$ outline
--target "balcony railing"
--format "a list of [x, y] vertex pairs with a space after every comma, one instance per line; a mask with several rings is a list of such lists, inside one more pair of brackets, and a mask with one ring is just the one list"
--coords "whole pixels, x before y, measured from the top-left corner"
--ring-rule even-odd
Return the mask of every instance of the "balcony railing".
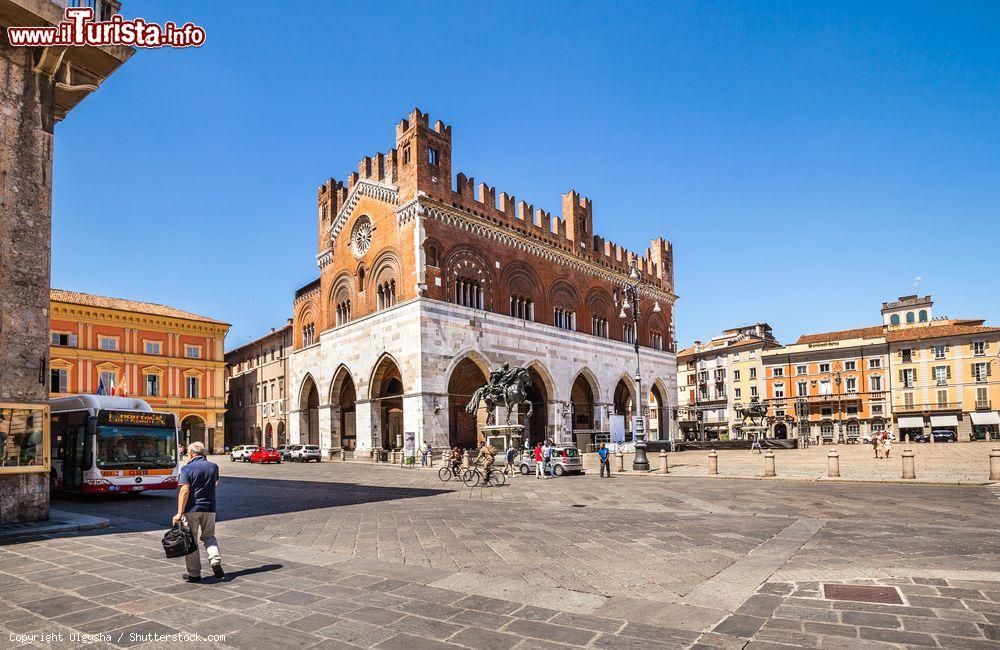
[[991, 401], [989, 400], [982, 401], [977, 399], [976, 404], [976, 410], [992, 410], [991, 405]]
[[961, 410], [962, 402], [936, 402], [934, 403], [912, 404], [901, 404], [894, 407], [895, 410], [901, 412], [916, 412]]

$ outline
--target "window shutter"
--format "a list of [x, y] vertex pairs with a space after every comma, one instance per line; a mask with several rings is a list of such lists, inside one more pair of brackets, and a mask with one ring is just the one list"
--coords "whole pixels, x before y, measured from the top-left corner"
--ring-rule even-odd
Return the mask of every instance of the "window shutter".
[[991, 365], [993, 364], [987, 363], [986, 366], [986, 375], [987, 377], [991, 376]]
[[68, 338], [68, 345], [72, 347], [76, 347], [77, 345], [77, 335], [75, 334], [70, 334]]
[[899, 371], [899, 380], [901, 384], [905, 383], [905, 376], [904, 372], [901, 368]]
[[947, 379], [951, 379], [952, 375], [951, 369], [950, 365], [946, 367], [946, 377]]

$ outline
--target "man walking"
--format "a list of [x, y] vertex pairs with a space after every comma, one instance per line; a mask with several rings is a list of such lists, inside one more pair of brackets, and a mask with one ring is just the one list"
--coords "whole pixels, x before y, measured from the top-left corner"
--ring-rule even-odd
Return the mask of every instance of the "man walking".
[[536, 465], [536, 479], [542, 479], [544, 475], [544, 459], [542, 443], [538, 441], [534, 449], [534, 457]]
[[505, 455], [506, 461], [504, 469], [505, 474], [509, 469], [510, 476], [513, 477], [515, 473], [515, 468], [514, 464], [515, 454], [514, 446], [510, 445], [507, 450]]
[[610, 478], [611, 476], [609, 458], [609, 451], [604, 443], [601, 443], [598, 453], [600, 460], [600, 475], [602, 478], [606, 477]]
[[[219, 469], [217, 465], [206, 458], [204, 444], [197, 441], [188, 446], [189, 461], [180, 471], [177, 512], [171, 521], [175, 526], [183, 519], [196, 537], [200, 539], [206, 550], [213, 573], [216, 578], [223, 578], [225, 574], [221, 564], [221, 556], [215, 535], [216, 507], [216, 487], [219, 480]], [[181, 576], [185, 582], [201, 582], [201, 563], [200, 552], [197, 548], [185, 557], [186, 573]]]
[[421, 442], [419, 450], [421, 454], [421, 466], [426, 468], [427, 464], [427, 459], [428, 451], [427, 446], [425, 442]]
[[551, 458], [552, 448], [549, 440], [546, 440], [544, 445], [542, 448], [543, 470], [543, 478], [549, 478], [544, 476], [545, 472], [545, 468], [549, 467], [551, 463]]

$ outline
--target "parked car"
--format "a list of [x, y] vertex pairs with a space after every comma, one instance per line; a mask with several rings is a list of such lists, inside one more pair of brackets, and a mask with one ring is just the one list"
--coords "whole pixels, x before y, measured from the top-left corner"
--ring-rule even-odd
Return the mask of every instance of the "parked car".
[[280, 445], [275, 448], [281, 455], [283, 460], [289, 460], [289, 454], [294, 445]]
[[942, 429], [940, 430], [933, 430], [931, 434], [923, 433], [918, 435], [913, 438], [913, 442], [922, 443], [926, 443], [930, 442], [930, 436], [933, 435], [933, 439], [935, 443], [940, 442], [957, 442], [957, 435], [954, 431]]
[[319, 445], [295, 445], [292, 449], [289, 455], [291, 461], [306, 462], [313, 460], [317, 462], [321, 462], [322, 455]]
[[230, 460], [233, 462], [240, 460], [244, 462], [249, 462], [252, 453], [261, 447], [254, 445], [240, 445], [233, 448], [230, 453]]
[[[579, 450], [576, 446], [555, 446], [552, 450], [552, 462], [554, 466], [554, 472], [556, 476], [561, 476], [568, 473], [578, 474], [583, 473], [583, 468]], [[533, 454], [528, 454], [520, 460], [520, 471], [522, 475], [528, 475], [535, 472], [536, 465]]]
[[267, 463], [281, 463], [282, 461], [281, 454], [276, 450], [272, 448], [259, 448], [251, 454], [249, 459], [251, 463], [258, 463], [262, 464]]

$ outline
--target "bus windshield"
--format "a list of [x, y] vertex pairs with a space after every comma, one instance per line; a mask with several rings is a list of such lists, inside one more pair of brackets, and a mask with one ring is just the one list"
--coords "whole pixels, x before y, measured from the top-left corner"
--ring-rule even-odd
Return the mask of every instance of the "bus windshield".
[[176, 430], [171, 428], [137, 427], [103, 425], [97, 427], [97, 467], [103, 469], [173, 468], [177, 465], [177, 439]]

